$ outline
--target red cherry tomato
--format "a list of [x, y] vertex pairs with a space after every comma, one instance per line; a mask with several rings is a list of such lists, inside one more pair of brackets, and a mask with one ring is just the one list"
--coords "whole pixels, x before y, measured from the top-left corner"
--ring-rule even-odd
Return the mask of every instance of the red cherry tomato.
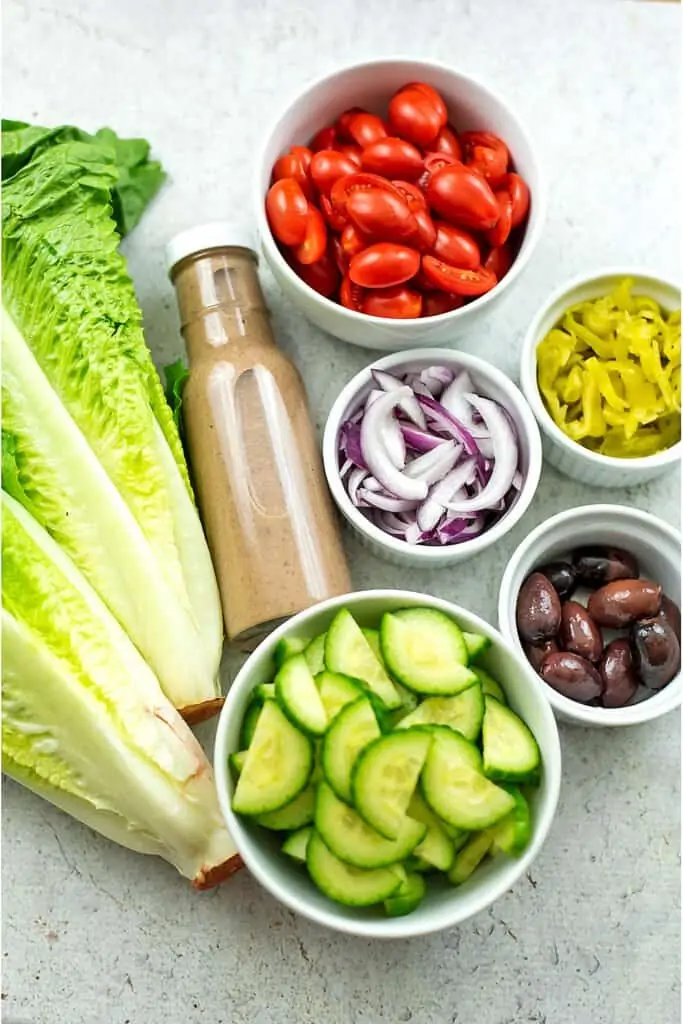
[[439, 132], [431, 148], [433, 152], [441, 153], [452, 156], [456, 160], [461, 161], [463, 157], [463, 150], [456, 132], [451, 126], [445, 125]]
[[465, 153], [465, 162], [479, 171], [495, 186], [500, 183], [508, 168], [510, 157], [507, 147], [501, 139], [491, 132], [464, 132], [460, 137]]
[[511, 172], [506, 175], [501, 183], [501, 187], [509, 192], [512, 202], [512, 228], [517, 227], [526, 217], [529, 209], [530, 201], [530, 192], [528, 186], [522, 177], [518, 173]]
[[329, 195], [335, 180], [356, 172], [356, 166], [352, 160], [342, 153], [335, 150], [320, 150], [314, 154], [310, 167], [310, 175], [318, 190], [322, 193]]
[[353, 223], [349, 222], [345, 227], [341, 234], [340, 241], [341, 247], [343, 252], [349, 259], [365, 249], [369, 244], [369, 240]]
[[417, 184], [400, 180], [393, 180], [391, 183], [401, 194], [408, 204], [410, 210], [414, 213], [419, 209], [427, 209], [427, 204], [424, 194]]
[[342, 143], [337, 146], [338, 150], [355, 163], [356, 168], [360, 168], [362, 165], [362, 151], [361, 147], [354, 143]]
[[292, 146], [290, 150], [291, 155], [299, 159], [305, 172], [308, 173], [313, 154], [313, 152], [308, 147], [302, 146]]
[[434, 87], [422, 82], [412, 82], [405, 85], [402, 89], [407, 90], [412, 89], [422, 93], [428, 98], [443, 120], [444, 125], [447, 120], [447, 107], [440, 93]]
[[348, 121], [348, 133], [353, 141], [363, 149], [382, 138], [388, 135], [387, 129], [381, 118], [374, 114], [363, 112], [353, 114]]
[[414, 210], [413, 214], [417, 223], [417, 233], [414, 245], [422, 252], [428, 252], [432, 250], [437, 236], [437, 231], [434, 223], [426, 207]]
[[306, 265], [315, 263], [322, 258], [325, 253], [327, 245], [327, 227], [324, 219], [318, 208], [309, 203], [305, 238], [302, 243], [295, 248], [294, 255], [298, 262]]
[[348, 216], [362, 232], [374, 238], [386, 241], [405, 241], [414, 236], [417, 230], [417, 222], [404, 199], [399, 195], [378, 189], [353, 192], [346, 202], [346, 211]]
[[307, 232], [308, 214], [309, 204], [300, 186], [294, 178], [283, 178], [274, 183], [268, 191], [266, 198], [266, 212], [271, 229], [277, 240], [287, 245], [297, 245], [304, 241]]
[[348, 142], [352, 142], [353, 138], [349, 131], [350, 119], [357, 114], [363, 114], [367, 112], [362, 109], [364, 108], [354, 107], [343, 112], [338, 119], [336, 123], [336, 130], [339, 139]]
[[344, 213], [349, 196], [359, 191], [366, 191], [370, 189], [379, 189], [400, 197], [400, 193], [387, 179], [381, 176], [364, 172], [357, 172], [338, 180], [333, 186], [330, 196], [333, 205]]
[[471, 234], [446, 222], [436, 222], [436, 238], [432, 248], [433, 254], [443, 261], [457, 267], [475, 269], [481, 264], [481, 256], [478, 244]]
[[370, 291], [363, 300], [362, 311], [369, 315], [382, 317], [406, 319], [420, 317], [422, 309], [422, 295], [418, 292], [401, 285], [391, 288], [387, 288]]
[[464, 303], [464, 297], [460, 295], [449, 294], [442, 291], [428, 291], [423, 294], [422, 316], [437, 316], [461, 307]]
[[338, 268], [332, 255], [328, 251], [316, 262], [309, 264], [298, 263], [292, 255], [288, 260], [292, 268], [303, 281], [320, 294], [328, 298], [332, 296], [338, 287], [340, 276]]
[[294, 179], [298, 183], [304, 194], [309, 201], [313, 199], [314, 195], [310, 180], [303, 164], [300, 158], [291, 152], [280, 157], [274, 164], [272, 178], [274, 182], [286, 178]]
[[393, 133], [421, 147], [428, 147], [434, 140], [445, 123], [445, 119], [434, 105], [430, 97], [420, 90], [412, 88], [401, 90], [391, 99], [389, 106], [389, 120]]
[[421, 175], [423, 168], [422, 155], [418, 149], [410, 143], [397, 137], [387, 137], [373, 142], [362, 151], [362, 165], [365, 170], [391, 178], [395, 177], [399, 178], [414, 179]]
[[337, 134], [335, 126], [327, 126], [316, 133], [309, 144], [309, 148], [314, 152], [325, 149], [333, 149], [337, 141]]
[[319, 199], [321, 209], [324, 217], [329, 227], [334, 231], [341, 232], [346, 225], [348, 221], [344, 210], [334, 206], [329, 197], [322, 194]]
[[340, 239], [339, 237], [333, 236], [331, 239], [331, 250], [334, 261], [342, 277], [348, 273], [348, 269], [349, 259], [343, 250]]
[[340, 303], [347, 308], [359, 312], [362, 310], [365, 293], [363, 288], [352, 282], [347, 273], [343, 278], [340, 288]]
[[426, 254], [422, 259], [421, 269], [424, 275], [431, 283], [433, 287], [453, 294], [465, 296], [479, 296], [493, 288], [497, 282], [495, 275], [492, 271], [480, 266], [475, 270], [455, 267]]
[[512, 223], [512, 200], [509, 192], [502, 190], [495, 193], [499, 208], [500, 214], [498, 221], [495, 226], [486, 233], [486, 239], [490, 246], [494, 249], [504, 244], [507, 240], [510, 234]]
[[499, 211], [495, 196], [485, 178], [477, 172], [463, 164], [455, 163], [441, 168], [430, 175], [426, 191], [427, 200], [430, 206], [445, 219], [458, 225], [476, 230], [488, 230], [495, 225], [499, 217]]
[[403, 246], [385, 242], [380, 242], [367, 248], [352, 259], [349, 268], [349, 276], [354, 283], [367, 288], [386, 288], [404, 283], [416, 274], [420, 266], [420, 255], [416, 250]]
[[492, 271], [498, 280], [505, 276], [513, 262], [512, 254], [507, 244], [491, 250], [483, 264], [485, 268]]

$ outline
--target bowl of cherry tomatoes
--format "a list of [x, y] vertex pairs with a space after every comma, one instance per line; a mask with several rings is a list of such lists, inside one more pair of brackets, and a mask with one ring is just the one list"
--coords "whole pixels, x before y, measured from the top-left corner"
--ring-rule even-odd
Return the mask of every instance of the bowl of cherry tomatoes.
[[260, 243], [267, 262], [285, 295], [317, 326], [343, 340], [362, 347], [387, 350], [452, 342], [483, 319], [509, 290], [525, 268], [539, 240], [545, 217], [545, 187], [535, 150], [523, 126], [504, 100], [476, 79], [438, 63], [389, 58], [345, 67], [313, 83], [287, 106], [268, 133], [260, 157], [254, 199]]

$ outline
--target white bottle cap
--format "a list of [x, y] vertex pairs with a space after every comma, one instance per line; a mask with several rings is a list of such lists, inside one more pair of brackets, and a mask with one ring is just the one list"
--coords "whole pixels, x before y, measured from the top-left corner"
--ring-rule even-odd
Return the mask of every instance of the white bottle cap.
[[229, 246], [241, 247], [256, 251], [256, 242], [250, 230], [237, 224], [217, 221], [193, 227], [179, 233], [169, 240], [166, 246], [165, 253], [167, 272], [170, 274], [177, 263], [185, 257], [204, 250]]

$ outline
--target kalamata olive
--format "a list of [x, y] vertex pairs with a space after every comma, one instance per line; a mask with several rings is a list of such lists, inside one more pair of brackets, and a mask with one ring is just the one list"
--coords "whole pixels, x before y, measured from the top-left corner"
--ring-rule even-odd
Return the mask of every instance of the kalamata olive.
[[575, 653], [561, 651], [556, 653], [550, 653], [544, 659], [541, 665], [540, 674], [544, 681], [565, 696], [583, 703], [588, 702], [600, 696], [602, 689], [601, 677], [595, 667], [585, 659]]
[[541, 573], [551, 582], [558, 594], [561, 600], [565, 600], [571, 596], [575, 589], [577, 584], [577, 574], [575, 568], [568, 562], [559, 561], [546, 564], [538, 569], [537, 571]]
[[620, 628], [628, 625], [638, 619], [656, 615], [660, 610], [662, 587], [646, 579], [621, 579], [606, 584], [590, 596], [588, 603], [588, 611], [597, 624], [603, 627]]
[[564, 603], [562, 607], [562, 617], [560, 629], [560, 641], [563, 648], [580, 656], [592, 662], [597, 662], [602, 654], [603, 644], [602, 635], [599, 627], [581, 604], [571, 600]]
[[624, 578], [637, 578], [639, 574], [639, 567], [636, 558], [630, 553], [622, 549], [599, 546], [590, 546], [579, 549], [572, 554], [572, 560], [579, 581], [591, 587], [600, 587], [609, 582]]
[[540, 645], [524, 644], [523, 646], [528, 660], [536, 672], [539, 672], [541, 663], [547, 654], [559, 652], [559, 648], [555, 640], [551, 640], [543, 641]]
[[631, 631], [631, 639], [633, 644], [635, 665], [642, 681], [649, 689], [660, 689], [672, 680], [680, 669], [681, 663], [680, 643], [666, 617], [660, 614], [653, 617], [643, 618], [633, 624]]
[[672, 629], [680, 645], [681, 637], [681, 612], [679, 606], [670, 598], [663, 593], [660, 614], [664, 616]]
[[531, 644], [538, 644], [555, 636], [559, 628], [561, 617], [561, 603], [556, 590], [547, 578], [539, 572], [533, 572], [526, 580], [520, 590], [517, 602], [517, 626], [521, 638]]
[[623, 637], [614, 640], [606, 647], [599, 666], [599, 670], [603, 683], [602, 701], [605, 707], [619, 707], [625, 705], [635, 694], [639, 686], [640, 681], [635, 666], [630, 642], [627, 638]]

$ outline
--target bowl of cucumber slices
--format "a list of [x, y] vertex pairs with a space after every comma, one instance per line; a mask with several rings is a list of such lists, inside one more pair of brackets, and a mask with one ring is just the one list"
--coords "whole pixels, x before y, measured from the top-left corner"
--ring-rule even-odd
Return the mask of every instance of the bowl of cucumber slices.
[[219, 720], [215, 746], [215, 773], [222, 813], [247, 868], [268, 891], [294, 911], [335, 930], [368, 937], [403, 938], [449, 929], [492, 904], [525, 873], [546, 839], [557, 805], [562, 767], [557, 727], [542, 683], [533, 677], [520, 654], [491, 625], [460, 606], [426, 595], [400, 590], [374, 590], [340, 596], [302, 612], [278, 629], [251, 654], [232, 684]]

